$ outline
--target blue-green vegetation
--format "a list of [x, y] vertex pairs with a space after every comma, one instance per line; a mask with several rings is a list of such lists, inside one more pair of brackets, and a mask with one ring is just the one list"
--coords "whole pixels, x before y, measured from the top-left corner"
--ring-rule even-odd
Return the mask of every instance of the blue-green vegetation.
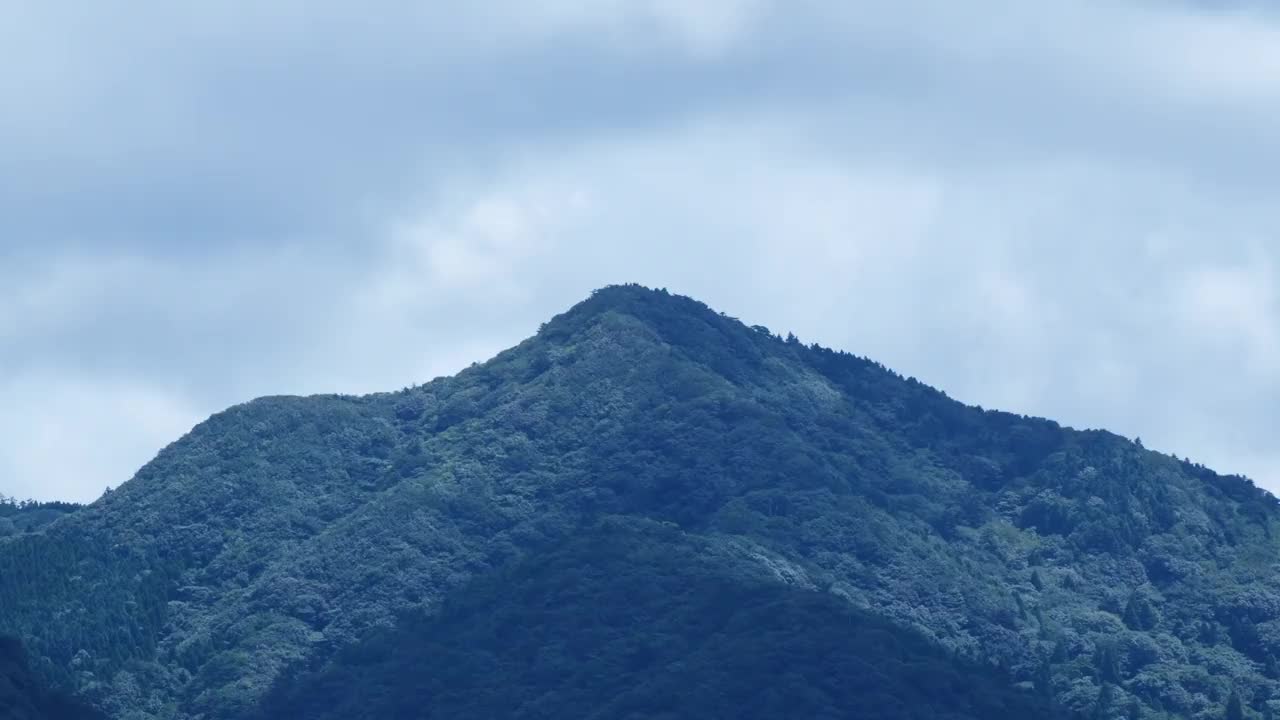
[[362, 397], [264, 398], [217, 414], [162, 452], [131, 480], [93, 505], [0, 540], [0, 632], [22, 637], [41, 676], [86, 698], [118, 720], [238, 720], [290, 702], [317, 717], [379, 716], [402, 696], [416, 698], [418, 717], [727, 717], [768, 708], [781, 717], [960, 717], [1073, 716], [1087, 718], [1269, 718], [1280, 705], [1280, 518], [1274, 498], [1243, 478], [1225, 476], [1103, 431], [1075, 431], [1044, 420], [968, 407], [870, 361], [744, 325], [688, 298], [630, 286], [607, 288], [547, 323], [536, 336], [482, 365], [403, 391]]
[[70, 696], [51, 688], [29, 667], [27, 655], [20, 642], [14, 638], [0, 637], [0, 717], [4, 720], [105, 720], [104, 716]]
[[737, 564], [712, 543], [651, 521], [612, 517], [594, 526], [578, 528], [565, 539], [458, 589], [431, 615], [403, 618], [395, 628], [378, 629], [314, 670], [292, 671], [268, 699], [254, 720], [288, 717], [300, 720], [371, 720], [385, 718], [541, 718], [763, 720], [786, 718], [893, 720], [991, 720], [1059, 717], [1044, 694], [1019, 689], [996, 668], [955, 658], [921, 635], [859, 610], [829, 593], [778, 582], [761, 568]]
[[18, 534], [34, 532], [53, 521], [64, 515], [77, 511], [81, 506], [73, 503], [59, 502], [40, 502], [28, 500], [20, 501], [0, 495], [0, 539]]

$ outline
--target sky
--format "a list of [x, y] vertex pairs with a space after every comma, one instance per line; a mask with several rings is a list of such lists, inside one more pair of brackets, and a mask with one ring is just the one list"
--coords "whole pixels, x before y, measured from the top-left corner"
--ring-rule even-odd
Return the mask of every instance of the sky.
[[533, 334], [540, 323], [608, 283], [637, 282], [692, 296], [744, 321], [875, 359], [967, 402], [1106, 429], [1280, 491], [1280, 122], [1280, 3], [1159, 0], [903, 0], [863, 3], [808, 0], [491, 0], [485, 3], [334, 2], [0, 0], [0, 494], [88, 501], [126, 480], [158, 451], [215, 411], [260, 395], [393, 390], [455, 372]]

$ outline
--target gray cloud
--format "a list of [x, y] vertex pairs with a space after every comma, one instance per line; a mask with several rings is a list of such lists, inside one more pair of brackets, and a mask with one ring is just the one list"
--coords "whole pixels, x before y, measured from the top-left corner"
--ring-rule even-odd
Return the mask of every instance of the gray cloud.
[[949, 3], [917, 0], [878, 7], [758, 0], [493, 3], [480, 12], [388, 0], [372, 4], [133, 4], [0, 6], [0, 36], [10, 61], [0, 72], [0, 356], [0, 489], [10, 494], [87, 499], [125, 479], [163, 444], [209, 413], [261, 393], [388, 390], [453, 371], [530, 335], [539, 322], [607, 282], [639, 281], [697, 296], [735, 316], [873, 357], [968, 401], [1112, 429], [1280, 489], [1280, 456], [1266, 432], [1280, 421], [1280, 212], [1271, 208], [1280, 162], [1280, 22], [1263, 4], [1224, 10], [1167, 2]]

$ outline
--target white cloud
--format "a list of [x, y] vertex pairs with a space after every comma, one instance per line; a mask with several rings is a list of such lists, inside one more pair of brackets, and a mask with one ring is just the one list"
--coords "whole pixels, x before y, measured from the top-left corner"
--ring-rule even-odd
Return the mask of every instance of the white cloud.
[[0, 385], [0, 406], [10, 410], [0, 415], [0, 482], [8, 496], [54, 498], [85, 501], [96, 499], [106, 487], [119, 485], [161, 449], [204, 417], [180, 392], [130, 380], [119, 380], [97, 374], [82, 376], [60, 373], [34, 373], [6, 377]]
[[1178, 100], [1235, 109], [1252, 106], [1275, 108], [1280, 101], [1280, 20], [1263, 14], [1232, 11], [1171, 13], [1167, 12], [1151, 13], [1146, 17], [1137, 38], [1137, 51], [1147, 62], [1145, 67], [1157, 87], [1162, 86]]
[[1255, 382], [1280, 385], [1280, 301], [1272, 257], [1258, 250], [1255, 259], [1247, 265], [1197, 268], [1187, 273], [1181, 307], [1193, 329], [1195, 337], [1205, 343], [1245, 359], [1243, 365], [1251, 370]]
[[[821, 2], [622, 0], [441, 6], [414, 2], [133, 4], [131, 8], [0, 3], [0, 37], [10, 61], [1, 70], [0, 263], [11, 245], [24, 257], [0, 267], [0, 356], [11, 408], [46, 429], [16, 450], [0, 444], [8, 473], [34, 473], [53, 436], [96, 438], [107, 417], [140, 408], [148, 431], [117, 422], [118, 446], [136, 448], [176, 436], [196, 416], [260, 393], [387, 390], [458, 369], [530, 334], [540, 322], [604, 283], [638, 281], [690, 294], [741, 318], [874, 357], [970, 401], [1111, 428], [1227, 470], [1274, 473], [1268, 429], [1280, 404], [1275, 267], [1280, 263], [1280, 213], [1272, 207], [1280, 134], [1269, 120], [1280, 107], [1275, 15], [1201, 11], [1180, 3], [911, 0], [878, 6]], [[92, 462], [124, 464], [91, 443], [76, 464], [42, 463], [68, 489]], [[68, 415], [65, 394], [42, 410], [43, 390], [76, 387], [89, 419]]]
[[380, 281], [392, 294], [387, 299], [391, 305], [412, 301], [416, 293], [480, 290], [501, 293], [504, 287], [511, 287], [511, 277], [522, 260], [553, 251], [558, 237], [575, 218], [587, 211], [590, 196], [584, 189], [570, 185], [542, 187], [522, 179], [499, 191], [467, 199], [462, 207], [433, 207], [427, 217], [415, 217], [395, 225], [390, 234], [390, 244], [395, 258], [390, 264], [396, 277]]

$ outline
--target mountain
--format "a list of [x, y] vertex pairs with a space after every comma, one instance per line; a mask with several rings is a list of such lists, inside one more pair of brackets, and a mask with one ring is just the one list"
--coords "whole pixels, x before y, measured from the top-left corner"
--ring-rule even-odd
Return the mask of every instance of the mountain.
[[894, 717], [1225, 717], [1228, 709], [1261, 718], [1280, 708], [1280, 587], [1276, 500], [1247, 481], [1154, 452], [1113, 434], [967, 406], [867, 360], [747, 326], [691, 299], [633, 286], [600, 289], [513, 349], [449, 378], [378, 396], [265, 397], [212, 416], [95, 504], [0, 542], [0, 632], [22, 636], [47, 680], [78, 691], [117, 719], [192, 718], [239, 720], [289, 708], [300, 717], [575, 717], [778, 717]]
[[732, 720], [859, 717], [868, 720], [987, 720], [1059, 717], [1044, 697], [1014, 688], [1008, 676], [978, 664], [957, 660], [924, 637], [854, 608], [836, 595], [778, 582], [756, 567], [739, 565], [709, 542], [668, 525], [617, 517], [578, 531], [562, 545], [531, 552], [527, 558], [457, 589], [434, 614], [403, 618], [394, 628], [378, 629], [317, 668], [294, 670], [270, 695], [254, 719], [357, 720], [391, 718], [691, 718]]
[[64, 515], [77, 511], [81, 506], [72, 503], [52, 502], [18, 501], [0, 494], [0, 538], [36, 531]]
[[64, 694], [51, 689], [31, 670], [26, 653], [20, 642], [12, 638], [0, 637], [0, 718], [7, 720], [105, 720], [102, 715], [89, 707]]

